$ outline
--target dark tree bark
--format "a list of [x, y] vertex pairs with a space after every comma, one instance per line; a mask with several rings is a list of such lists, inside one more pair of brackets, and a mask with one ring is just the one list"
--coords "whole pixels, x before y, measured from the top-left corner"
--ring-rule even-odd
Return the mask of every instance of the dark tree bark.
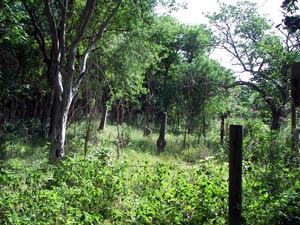
[[230, 113], [228, 112], [220, 116], [221, 121], [220, 132], [220, 143], [223, 144], [224, 144], [225, 128], [225, 119], [227, 119]]
[[189, 140], [189, 133], [190, 127], [189, 129], [190, 125], [190, 117], [188, 113], [187, 113], [186, 117], [185, 126], [184, 136], [183, 143], [183, 148], [185, 149], [187, 145], [189, 145], [189, 143], [187, 142], [189, 142], [188, 138]]
[[220, 135], [220, 142], [223, 146], [224, 142], [225, 128], [225, 117], [223, 114], [221, 117]]
[[294, 63], [291, 68], [291, 97], [292, 97], [290, 101], [291, 109], [291, 154], [294, 155], [298, 154], [299, 133], [299, 129], [296, 129], [297, 123], [297, 113], [296, 107], [300, 107], [300, 63], [298, 62], [299, 63]]
[[158, 154], [159, 154], [164, 151], [166, 144], [165, 136], [167, 121], [167, 114], [168, 113], [164, 112], [161, 119], [161, 126], [158, 140], [157, 141], [157, 148]]
[[147, 96], [146, 99], [143, 101], [141, 109], [142, 109], [144, 120], [144, 124], [146, 127], [150, 127], [149, 126], [150, 117], [153, 106], [150, 99]]
[[271, 125], [270, 129], [273, 130], [280, 130], [283, 120], [286, 116], [285, 114], [285, 110], [283, 106], [274, 107], [270, 106], [271, 110], [271, 117], [272, 115]]
[[240, 125], [230, 125], [229, 140], [229, 186], [228, 213], [228, 219], [229, 225], [240, 225], [242, 222], [242, 143], [243, 127]]
[[108, 109], [106, 105], [104, 105], [103, 108], [101, 115], [100, 123], [99, 125], [99, 129], [97, 130], [101, 130], [103, 131], [105, 129], [107, 117]]

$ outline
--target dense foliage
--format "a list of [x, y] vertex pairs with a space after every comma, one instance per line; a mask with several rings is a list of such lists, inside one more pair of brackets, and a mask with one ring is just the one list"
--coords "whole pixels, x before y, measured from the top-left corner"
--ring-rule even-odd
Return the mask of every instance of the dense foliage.
[[[228, 192], [227, 183], [228, 164], [223, 161], [224, 153], [215, 158], [205, 157], [211, 154], [211, 149], [204, 153], [204, 148], [196, 148], [196, 142], [191, 142], [195, 147], [188, 150], [181, 156], [176, 153], [181, 149], [169, 148], [163, 157], [152, 155], [151, 146], [155, 145], [155, 139], [144, 140], [140, 131], [132, 129], [130, 133], [132, 144], [123, 149], [123, 161], [115, 160], [115, 152], [110, 144], [110, 135], [116, 132], [115, 127], [109, 127], [108, 134], [100, 137], [101, 147], [92, 146], [94, 150], [86, 159], [79, 155], [82, 148], [81, 144], [72, 144], [77, 156], [70, 157], [61, 162], [59, 166], [50, 166], [44, 159], [47, 146], [38, 145], [26, 147], [23, 143], [23, 150], [14, 153], [9, 160], [2, 164], [0, 176], [1, 182], [0, 221], [4, 224], [100, 224], [227, 224], [227, 202]], [[300, 187], [299, 178], [299, 158], [291, 158], [282, 151], [286, 147], [279, 145], [262, 145], [274, 139], [273, 134], [256, 122], [245, 124], [246, 131], [244, 144], [245, 154], [243, 182], [243, 219], [246, 224], [299, 224], [299, 191]], [[195, 160], [191, 163], [186, 163], [188, 153], [198, 153], [190, 156]], [[171, 142], [176, 142], [176, 136], [171, 135], [167, 138]], [[11, 149], [20, 147], [10, 144]], [[276, 140], [280, 140], [281, 136], [277, 136]], [[31, 157], [34, 151], [36, 156]]]

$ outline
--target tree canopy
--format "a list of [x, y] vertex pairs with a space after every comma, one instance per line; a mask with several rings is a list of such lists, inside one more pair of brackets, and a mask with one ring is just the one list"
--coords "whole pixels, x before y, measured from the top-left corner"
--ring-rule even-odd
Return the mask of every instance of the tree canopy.
[[237, 5], [227, 5], [223, 3], [220, 4], [220, 12], [208, 16], [212, 25], [211, 27], [215, 34], [216, 44], [227, 51], [233, 58], [236, 64], [242, 67], [243, 71], [249, 74], [249, 81], [237, 81], [235, 85], [246, 85], [261, 95], [269, 109], [271, 113], [271, 128], [276, 130], [280, 128], [280, 119], [285, 117], [284, 113], [286, 104], [289, 102], [289, 70], [291, 63], [296, 62], [300, 55], [293, 49], [289, 48], [289, 42], [290, 36], [285, 36], [286, 40], [283, 40], [271, 30], [272, 26], [268, 20], [258, 14], [257, 6], [249, 2], [238, 2]]

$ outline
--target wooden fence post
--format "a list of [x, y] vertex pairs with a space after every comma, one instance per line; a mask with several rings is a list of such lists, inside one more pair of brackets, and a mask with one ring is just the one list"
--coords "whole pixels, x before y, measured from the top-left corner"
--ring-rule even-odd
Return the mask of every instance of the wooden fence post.
[[230, 125], [229, 132], [229, 148], [230, 146], [229, 153], [229, 200], [228, 204], [229, 208], [229, 225], [241, 225], [242, 209], [242, 139], [243, 127], [240, 125]]

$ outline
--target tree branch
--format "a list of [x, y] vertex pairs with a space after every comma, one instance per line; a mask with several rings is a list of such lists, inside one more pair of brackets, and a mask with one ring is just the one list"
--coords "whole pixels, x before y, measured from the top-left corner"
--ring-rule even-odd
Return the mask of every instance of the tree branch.
[[258, 92], [268, 105], [269, 106], [271, 110], [273, 110], [275, 106], [275, 102], [274, 101], [264, 90], [260, 88], [255, 84], [250, 82], [242, 81], [237, 81], [229, 85], [223, 87], [226, 88], [232, 88], [238, 86], [247, 86], [251, 89], [257, 92]]
[[59, 51], [59, 36], [57, 30], [57, 25], [51, 8], [51, 4], [50, 0], [44, 0], [45, 9], [46, 15], [46, 17], [48, 21], [49, 26], [52, 39], [52, 44], [56, 55]]
[[62, 79], [62, 75], [60, 70], [61, 62], [61, 56], [60, 41], [57, 26], [54, 15], [51, 8], [51, 4], [50, 0], [44, 0], [45, 9], [46, 15], [46, 17], [48, 21], [50, 31], [52, 42], [52, 50], [51, 55], [53, 60], [54, 66], [51, 73], [53, 77], [49, 78], [52, 79], [54, 87], [56, 91], [59, 98], [62, 99], [62, 94], [64, 90], [63, 87]]
[[63, 64], [65, 59], [65, 53], [66, 55], [65, 48], [65, 34], [66, 28], [67, 12], [68, 2], [67, 0], [63, 0], [65, 1], [63, 2], [60, 1], [62, 9], [62, 12], [58, 35], [61, 53], [61, 64]]
[[86, 0], [86, 5], [82, 15], [81, 16], [78, 22], [78, 26], [76, 30], [77, 31], [74, 39], [71, 44], [69, 48], [69, 51], [74, 51], [75, 47], [76, 49], [83, 36], [88, 23], [89, 22], [93, 11], [95, 7], [96, 1], [97, 0]]
[[38, 44], [44, 58], [44, 60], [47, 64], [49, 61], [49, 57], [47, 54], [45, 40], [44, 36], [41, 30], [41, 28], [37, 21], [36, 16], [33, 9], [29, 7], [27, 3], [26, 4], [26, 0], [22, 0], [23, 5], [24, 5], [26, 10], [30, 17], [32, 25], [33, 25], [34, 29], [34, 36]]
[[73, 91], [76, 93], [81, 82], [84, 77], [86, 70], [86, 65], [87, 59], [89, 55], [94, 48], [97, 43], [103, 36], [106, 28], [117, 13], [122, 3], [122, 0], [118, 0], [118, 2], [114, 9], [112, 11], [106, 18], [102, 24], [101, 24], [96, 36], [91, 40], [83, 55], [81, 62], [81, 67], [78, 78], [76, 80], [73, 86]]

